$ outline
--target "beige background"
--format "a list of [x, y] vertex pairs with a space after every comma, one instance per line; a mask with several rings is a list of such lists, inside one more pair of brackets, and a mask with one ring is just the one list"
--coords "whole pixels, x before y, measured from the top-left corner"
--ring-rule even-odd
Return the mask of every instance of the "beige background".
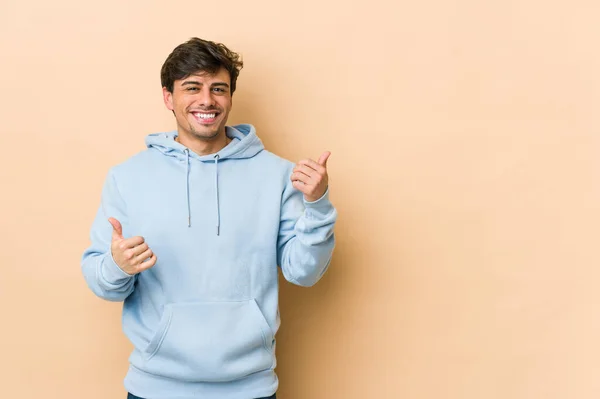
[[1, 157], [0, 398], [124, 398], [123, 380], [130, 348], [120, 329], [120, 305], [99, 300], [85, 285], [79, 265], [107, 169], [142, 149], [145, 134], [173, 128], [175, 122], [162, 105], [159, 68], [174, 46], [194, 35], [223, 42], [243, 55], [245, 61], [230, 123], [253, 122], [268, 149], [295, 161], [329, 150], [332, 199], [339, 210], [338, 245], [330, 272], [311, 290], [284, 284], [281, 294], [282, 329], [278, 335], [280, 399], [358, 398], [457, 399], [600, 398], [600, 293], [598, 287], [600, 201], [599, 120], [600, 93], [599, 6], [597, 1], [516, 0], [512, 1], [443, 0], [359, 3], [316, 1], [282, 3], [274, 0], [213, 2], [183, 1], [163, 2], [106, 0], [102, 2], [0, 0], [0, 109]]

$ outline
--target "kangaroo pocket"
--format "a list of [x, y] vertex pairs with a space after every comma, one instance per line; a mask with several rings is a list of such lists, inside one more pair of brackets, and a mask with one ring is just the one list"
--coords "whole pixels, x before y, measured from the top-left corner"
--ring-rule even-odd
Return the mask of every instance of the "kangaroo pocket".
[[254, 299], [246, 301], [234, 302], [210, 302], [178, 303], [165, 305], [163, 314], [156, 333], [145, 351], [145, 371], [158, 375], [180, 380], [194, 382], [220, 382], [236, 380], [256, 372], [270, 369], [273, 364], [272, 344], [274, 339], [272, 331]]

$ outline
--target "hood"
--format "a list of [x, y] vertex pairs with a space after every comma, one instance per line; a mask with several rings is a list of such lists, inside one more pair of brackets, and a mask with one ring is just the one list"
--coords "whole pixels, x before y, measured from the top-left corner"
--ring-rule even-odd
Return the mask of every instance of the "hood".
[[[189, 150], [189, 156], [204, 162], [214, 162], [217, 154], [220, 162], [226, 159], [241, 159], [250, 158], [254, 156], [264, 149], [264, 145], [256, 133], [254, 126], [247, 124], [242, 124], [233, 126], [226, 126], [226, 133], [232, 140], [228, 145], [215, 154], [199, 155]], [[179, 134], [175, 131], [151, 134], [147, 136], [145, 142], [148, 148], [154, 148], [167, 156], [171, 156], [182, 159], [186, 158], [187, 147], [174, 140]]]
[[147, 136], [145, 141], [148, 148], [157, 150], [166, 156], [185, 161], [186, 167], [185, 176], [181, 177], [185, 179], [185, 193], [187, 200], [187, 212], [188, 216], [187, 221], [188, 227], [191, 227], [192, 216], [190, 198], [190, 158], [194, 158], [202, 162], [210, 163], [214, 163], [214, 167], [215, 177], [214, 182], [215, 204], [216, 234], [220, 235], [219, 177], [218, 170], [219, 162], [229, 159], [244, 159], [253, 157], [263, 150], [264, 146], [262, 142], [258, 137], [253, 126], [249, 124], [242, 124], [231, 127], [226, 125], [226, 135], [232, 139], [230, 143], [218, 152], [213, 154], [203, 155], [198, 155], [180, 143], [174, 140], [179, 134], [175, 131], [151, 134]]

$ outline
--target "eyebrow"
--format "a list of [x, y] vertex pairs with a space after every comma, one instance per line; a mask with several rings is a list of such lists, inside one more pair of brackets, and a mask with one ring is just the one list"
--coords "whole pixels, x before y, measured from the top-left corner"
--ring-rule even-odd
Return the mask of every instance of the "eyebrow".
[[[181, 85], [182, 87], [188, 85], [201, 85], [201, 83], [197, 81], [191, 80], [187, 80], [189, 81], [184, 81]], [[216, 83], [212, 83], [211, 86], [212, 87], [218, 86], [229, 87], [229, 86], [227, 83], [223, 82], [214, 82]]]

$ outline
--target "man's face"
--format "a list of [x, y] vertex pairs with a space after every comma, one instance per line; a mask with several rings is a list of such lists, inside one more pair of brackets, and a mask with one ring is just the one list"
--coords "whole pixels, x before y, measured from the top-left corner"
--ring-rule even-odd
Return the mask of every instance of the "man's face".
[[232, 104], [232, 99], [230, 89], [230, 75], [223, 67], [214, 74], [199, 72], [174, 82], [172, 93], [163, 87], [163, 96], [166, 107], [174, 112], [176, 118], [179, 134], [186, 135], [190, 138], [196, 138], [204, 140], [209, 140], [218, 137], [220, 133], [225, 134], [225, 127]]

